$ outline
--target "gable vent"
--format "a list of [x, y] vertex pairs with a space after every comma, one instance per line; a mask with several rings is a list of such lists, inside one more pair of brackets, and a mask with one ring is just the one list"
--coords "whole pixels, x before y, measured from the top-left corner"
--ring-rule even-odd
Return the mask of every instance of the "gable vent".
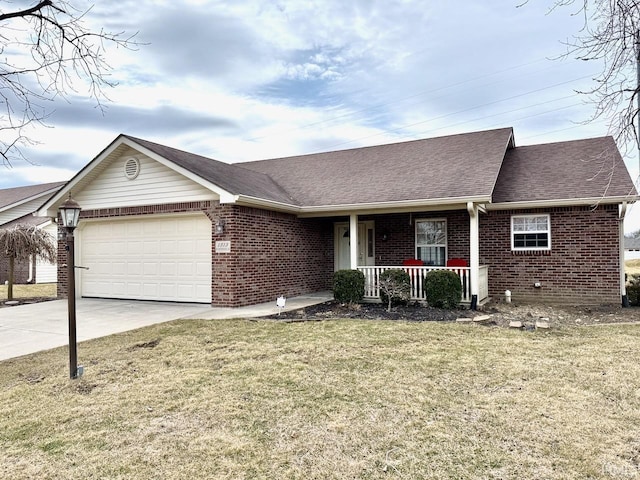
[[140, 163], [138, 159], [131, 157], [125, 161], [124, 168], [125, 177], [131, 180], [135, 179], [138, 175], [140, 171]]

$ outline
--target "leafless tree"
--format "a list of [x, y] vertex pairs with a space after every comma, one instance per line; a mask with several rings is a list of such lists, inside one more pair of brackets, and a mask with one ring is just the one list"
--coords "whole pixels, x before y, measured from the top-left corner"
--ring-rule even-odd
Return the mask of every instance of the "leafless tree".
[[88, 25], [86, 20], [90, 10], [83, 11], [75, 8], [69, 0], [42, 0], [28, 8], [20, 9], [10, 2], [0, 3], [0, 155], [3, 165], [8, 167], [15, 158], [24, 158], [20, 148], [33, 143], [26, 128], [35, 124], [42, 124], [50, 113], [50, 104], [53, 100], [76, 92], [76, 86], [82, 83], [87, 89], [87, 93], [100, 108], [106, 99], [105, 89], [115, 84], [109, 77], [110, 67], [105, 58], [106, 45], [112, 45], [131, 49], [137, 45], [132, 36], [126, 36], [124, 32], [112, 33], [101, 30], [93, 31]]
[[40, 258], [48, 262], [55, 262], [57, 250], [52, 236], [45, 231], [33, 225], [17, 225], [7, 229], [0, 229], [0, 256], [8, 257], [9, 262], [8, 281], [8, 290], [7, 292], [8, 300], [13, 300], [14, 269], [16, 261], [28, 261], [33, 257]]
[[410, 298], [410, 287], [408, 283], [399, 280], [397, 276], [386, 276], [379, 279], [378, 286], [380, 291], [384, 293], [384, 297], [387, 301], [387, 311], [391, 312], [393, 301], [407, 302]]
[[[639, 75], [637, 69], [638, 58], [640, 54], [640, 2], [636, 0], [553, 0], [551, 10], [569, 9], [571, 15], [582, 15], [584, 22], [581, 31], [566, 42], [567, 50], [565, 56], [587, 61], [599, 61], [602, 65], [602, 70], [595, 76], [593, 87], [580, 93], [591, 99], [595, 105], [595, 110], [592, 116], [587, 122], [602, 118], [607, 119], [610, 132], [621, 149], [638, 145], [640, 141], [636, 127], [639, 111], [638, 100], [640, 93], [638, 86]], [[535, 0], [526, 0], [523, 5]]]

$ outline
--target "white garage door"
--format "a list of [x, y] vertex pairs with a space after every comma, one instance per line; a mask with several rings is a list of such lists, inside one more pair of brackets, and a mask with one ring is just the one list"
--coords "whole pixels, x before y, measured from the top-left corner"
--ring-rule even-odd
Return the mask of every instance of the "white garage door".
[[192, 216], [168, 217], [93, 222], [86, 222], [78, 237], [79, 248], [77, 264], [90, 269], [78, 271], [82, 297], [93, 297], [211, 303], [211, 221], [204, 215]]

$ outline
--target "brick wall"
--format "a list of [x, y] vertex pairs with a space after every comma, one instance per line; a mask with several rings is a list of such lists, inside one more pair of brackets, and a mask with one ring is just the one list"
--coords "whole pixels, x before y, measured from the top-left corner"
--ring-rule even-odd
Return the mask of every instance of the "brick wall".
[[[502, 298], [506, 289], [511, 290], [513, 300], [532, 302], [591, 304], [620, 303], [618, 210], [616, 205], [606, 205], [593, 210], [588, 207], [574, 207], [518, 211], [517, 214], [550, 213], [551, 231], [551, 250], [546, 252], [511, 252], [510, 221], [513, 211], [491, 211], [485, 215], [480, 215], [480, 265], [489, 265], [489, 292], [492, 297]], [[534, 282], [541, 282], [542, 288], [534, 288]]]
[[[222, 217], [226, 222], [224, 235], [217, 235], [212, 227], [212, 306], [236, 307], [274, 300], [279, 295], [292, 296], [329, 289], [333, 266], [333, 222], [321, 219], [299, 219], [293, 215], [231, 205], [220, 205], [216, 202], [187, 202], [178, 204], [115, 208], [82, 211], [81, 219], [118, 217], [202, 211], [213, 221]], [[58, 245], [58, 297], [67, 297], [67, 269], [60, 266], [66, 263], [66, 244], [63, 239]], [[231, 240], [231, 253], [215, 253], [215, 240]]]
[[[376, 265], [401, 265], [404, 260], [415, 257], [415, 221], [420, 219], [437, 218], [447, 218], [447, 252], [448, 258], [465, 258], [469, 263], [469, 214], [465, 211], [428, 212], [408, 214], [410, 213], [383, 215], [371, 217], [363, 217], [359, 220], [370, 219], [375, 219], [376, 243]], [[386, 233], [387, 241], [382, 239]]]
[[[322, 219], [300, 219], [293, 215], [246, 207], [224, 205], [218, 207], [217, 214], [226, 221], [225, 234], [213, 237], [213, 272], [212, 297], [214, 305], [229, 306], [240, 306], [275, 300], [280, 295], [288, 297], [330, 289], [333, 266], [333, 221]], [[215, 240], [227, 240], [231, 242], [231, 253], [215, 253]]]
[[[20, 262], [16, 261], [14, 267], [14, 284], [25, 284], [29, 278], [29, 262]], [[9, 258], [0, 255], [0, 284], [4, 284], [8, 280], [9, 274]]]

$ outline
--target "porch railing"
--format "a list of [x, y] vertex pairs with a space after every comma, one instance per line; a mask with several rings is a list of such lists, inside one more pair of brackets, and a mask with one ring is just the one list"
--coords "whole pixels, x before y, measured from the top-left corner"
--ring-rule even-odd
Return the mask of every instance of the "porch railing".
[[[386, 270], [393, 269], [402, 269], [408, 273], [411, 281], [411, 299], [417, 301], [426, 301], [426, 297], [423, 289], [423, 279], [427, 272], [434, 270], [450, 270], [455, 272], [460, 278], [462, 286], [462, 303], [471, 303], [471, 284], [470, 267], [443, 267], [421, 266], [360, 266], [356, 268], [363, 273], [365, 277], [365, 300], [375, 300], [379, 299], [379, 278], [381, 273]], [[488, 297], [488, 266], [480, 266], [479, 270], [478, 301], [480, 302], [484, 300]]]

